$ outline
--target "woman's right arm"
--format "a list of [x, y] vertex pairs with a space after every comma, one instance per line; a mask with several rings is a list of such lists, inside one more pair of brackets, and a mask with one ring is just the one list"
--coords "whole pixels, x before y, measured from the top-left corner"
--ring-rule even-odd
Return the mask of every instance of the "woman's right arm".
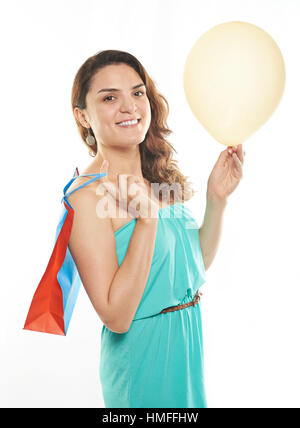
[[131, 238], [126, 254], [122, 263], [115, 275], [110, 288], [108, 296], [108, 302], [114, 312], [121, 322], [123, 332], [128, 331], [142, 297], [149, 275], [154, 251], [158, 218], [144, 219], [138, 218], [133, 232]]
[[69, 201], [74, 209], [74, 218], [69, 243], [69, 248], [80, 276], [81, 280], [94, 308], [105, 326], [115, 333], [124, 333], [128, 331], [142, 297], [149, 275], [154, 251], [158, 218], [138, 218], [125, 257], [120, 267], [117, 256], [115, 236], [110, 218], [99, 218], [96, 213], [95, 196], [86, 189], [81, 192], [76, 192], [69, 196]]

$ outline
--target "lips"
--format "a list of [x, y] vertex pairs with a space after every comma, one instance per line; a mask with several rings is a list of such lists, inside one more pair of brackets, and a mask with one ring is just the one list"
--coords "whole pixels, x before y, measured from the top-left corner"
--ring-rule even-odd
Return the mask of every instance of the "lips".
[[134, 120], [138, 120], [138, 122], [142, 119], [140, 118], [133, 118], [129, 119], [123, 120], [115, 124], [120, 124], [120, 123]]

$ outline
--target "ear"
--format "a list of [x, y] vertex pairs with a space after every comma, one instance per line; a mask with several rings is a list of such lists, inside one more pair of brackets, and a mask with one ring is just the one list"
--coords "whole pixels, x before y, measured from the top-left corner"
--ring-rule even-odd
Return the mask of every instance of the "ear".
[[82, 110], [77, 107], [75, 107], [74, 110], [74, 114], [76, 118], [80, 123], [83, 127], [89, 128], [90, 126], [90, 125], [89, 121], [88, 116], [85, 110]]

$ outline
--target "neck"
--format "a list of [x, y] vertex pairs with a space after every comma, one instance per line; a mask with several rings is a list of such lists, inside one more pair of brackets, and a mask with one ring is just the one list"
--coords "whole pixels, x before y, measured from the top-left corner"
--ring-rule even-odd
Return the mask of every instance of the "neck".
[[109, 175], [115, 178], [119, 174], [124, 174], [133, 175], [138, 177], [143, 178], [141, 163], [140, 154], [138, 149], [138, 152], [132, 153], [123, 153], [113, 154], [108, 152], [106, 153], [98, 152], [94, 159], [88, 168], [93, 173], [98, 173], [102, 164], [105, 159], [109, 162], [108, 171]]

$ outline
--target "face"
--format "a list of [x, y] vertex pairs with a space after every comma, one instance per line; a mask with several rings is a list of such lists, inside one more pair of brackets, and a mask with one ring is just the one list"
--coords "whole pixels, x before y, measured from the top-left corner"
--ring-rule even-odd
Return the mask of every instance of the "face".
[[[86, 98], [86, 109], [82, 111], [77, 111], [77, 116], [83, 126], [92, 128], [97, 141], [105, 145], [112, 145], [122, 147], [135, 145], [140, 143], [144, 140], [150, 125], [151, 119], [151, 110], [149, 100], [146, 93], [146, 89], [140, 76], [135, 70], [126, 64], [120, 64], [107, 66], [99, 70], [94, 76], [91, 82], [91, 86]], [[121, 126], [120, 122], [126, 121], [138, 118], [138, 125]]]

